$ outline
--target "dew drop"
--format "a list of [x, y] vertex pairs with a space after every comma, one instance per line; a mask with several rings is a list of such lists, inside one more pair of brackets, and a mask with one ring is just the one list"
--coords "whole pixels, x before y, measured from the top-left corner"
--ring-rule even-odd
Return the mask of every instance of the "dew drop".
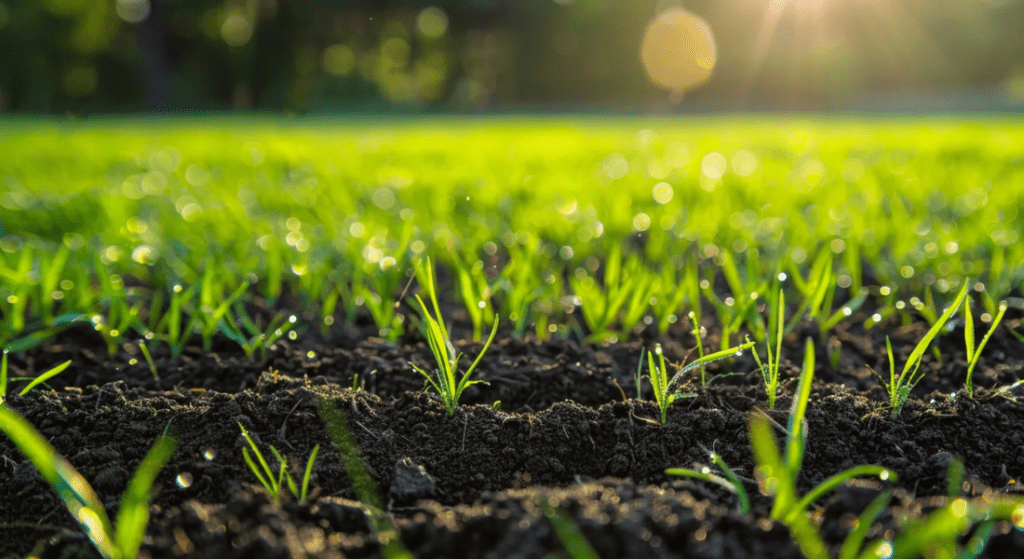
[[288, 338], [291, 340], [296, 340], [298, 336], [297, 332], [293, 330], [288, 332]]
[[875, 555], [880, 559], [887, 559], [892, 556], [894, 551], [891, 542], [886, 542], [877, 548]]
[[654, 351], [656, 355], [662, 355], [663, 351], [662, 346], [659, 344], [658, 343], [655, 347]]
[[876, 314], [872, 315], [872, 320], [876, 323], [881, 322], [883, 318], [879, 313], [874, 313]]
[[173, 287], [173, 291], [174, 293], [178, 293], [182, 292], [183, 288], [180, 284], [175, 284]]
[[291, 315], [288, 320], [289, 320], [290, 323], [294, 324], [297, 322], [297, 318], [296, 315]]
[[307, 352], [306, 356], [310, 359], [315, 359], [316, 357], [316, 352], [311, 350]]
[[890, 294], [891, 292], [891, 288], [887, 286], [882, 286], [879, 291], [881, 295], [886, 296]]
[[785, 281], [788, 277], [786, 273], [784, 272], [780, 272], [777, 277], [780, 282]]
[[741, 357], [743, 355], [743, 351], [738, 351], [734, 354], [735, 356], [736, 357]]
[[843, 314], [846, 316], [851, 316], [853, 311], [852, 310], [850, 307], [844, 307], [843, 310]]
[[888, 471], [882, 471], [879, 476], [879, 480], [885, 481], [889, 479], [890, 475]]
[[216, 456], [216, 452], [215, 450], [211, 448], [212, 449], [208, 449], [203, 452], [203, 457], [206, 461], [210, 461], [214, 460]]
[[136, 365], [138, 362], [139, 361], [135, 358], [131, 358], [129, 361], [129, 365]]
[[486, 305], [485, 301], [482, 301], [482, 300], [477, 303], [477, 307], [481, 309], [483, 309], [487, 306]]
[[192, 485], [193, 481], [193, 477], [191, 473], [187, 472], [183, 472], [178, 474], [175, 481], [179, 488], [183, 489], [187, 489]]

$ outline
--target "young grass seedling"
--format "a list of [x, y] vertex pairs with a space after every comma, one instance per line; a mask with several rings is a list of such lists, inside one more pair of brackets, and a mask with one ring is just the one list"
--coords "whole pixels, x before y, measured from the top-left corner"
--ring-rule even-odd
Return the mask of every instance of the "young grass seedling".
[[319, 445], [314, 446], [306, 465], [301, 483], [301, 488], [297, 485], [288, 470], [288, 461], [274, 446], [270, 446], [270, 450], [279, 463], [279, 469], [276, 477], [254, 441], [240, 422], [239, 424], [242, 434], [256, 458], [254, 462], [248, 448], [243, 447], [243, 458], [250, 469], [267, 491], [276, 505], [281, 506], [281, 488], [285, 483], [293, 496], [301, 503], [305, 503], [307, 498], [309, 480], [312, 472], [312, 468], [319, 450]]
[[969, 397], [973, 398], [974, 389], [973, 380], [973, 373], [979, 359], [981, 352], [998, 326], [1007, 310], [1008, 306], [1007, 302], [1002, 302], [999, 307], [999, 311], [993, 320], [990, 328], [979, 345], [975, 349], [974, 340], [974, 324], [971, 309], [971, 298], [967, 296], [964, 300], [965, 322], [965, 338], [968, 367], [966, 378], [966, 387]]
[[463, 391], [469, 386], [475, 384], [489, 384], [479, 380], [470, 380], [472, 374], [495, 337], [498, 323], [498, 315], [495, 316], [491, 332], [481, 351], [466, 372], [457, 381], [458, 363], [463, 354], [456, 352], [450, 340], [440, 311], [435, 289], [432, 265], [428, 258], [426, 270], [426, 286], [436, 317], [432, 316], [426, 305], [417, 293], [416, 298], [422, 318], [421, 327], [437, 363], [436, 373], [432, 375], [414, 364], [409, 363], [417, 372], [424, 376], [440, 397], [449, 415], [454, 414]]
[[889, 403], [893, 417], [898, 416], [909, 397], [911, 389], [924, 377], [924, 372], [919, 370], [922, 358], [929, 345], [952, 315], [959, 309], [966, 295], [969, 282], [965, 281], [953, 304], [937, 319], [924, 337], [913, 350], [899, 376], [896, 376], [894, 359], [890, 339], [886, 337], [886, 345], [890, 368], [889, 382], [879, 376], [889, 395]]
[[783, 292], [780, 288], [778, 299], [776, 338], [776, 348], [773, 355], [770, 335], [766, 332], [767, 366], [761, 361], [756, 350], [752, 353], [761, 371], [770, 409], [774, 409], [778, 390], [779, 372], [781, 357], [781, 349], [784, 332], [785, 298]]
[[662, 425], [667, 422], [667, 411], [672, 402], [680, 396], [674, 388], [687, 372], [697, 367], [701, 367], [711, 362], [736, 356], [744, 350], [754, 345], [754, 342], [748, 342], [736, 347], [704, 356], [680, 368], [670, 381], [661, 344], [656, 344], [653, 354], [658, 354], [659, 363], [656, 367], [652, 353], [647, 353], [649, 372], [649, 378], [660, 412]]
[[0, 428], [36, 467], [41, 477], [49, 483], [62, 499], [71, 514], [80, 524], [101, 555], [106, 559], [136, 559], [148, 524], [151, 489], [157, 475], [173, 453], [176, 443], [173, 438], [164, 436], [159, 438], [143, 459], [122, 496], [117, 516], [116, 528], [112, 526], [103, 503], [89, 484], [64, 457], [59, 454], [34, 427], [18, 414], [4, 405], [0, 405]]

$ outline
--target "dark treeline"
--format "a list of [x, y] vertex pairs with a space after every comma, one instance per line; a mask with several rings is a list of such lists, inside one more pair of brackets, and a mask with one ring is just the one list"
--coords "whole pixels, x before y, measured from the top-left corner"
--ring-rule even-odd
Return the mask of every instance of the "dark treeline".
[[658, 11], [677, 4], [705, 18], [716, 35], [719, 61], [711, 81], [685, 98], [696, 107], [810, 109], [840, 106], [867, 95], [894, 95], [958, 91], [985, 91], [1024, 100], [1024, 0], [689, 0], [684, 2], [637, 0], [0, 0], [0, 110], [39, 113], [94, 113], [134, 111], [251, 109], [299, 112], [333, 110], [431, 110], [532, 107], [645, 108], [667, 106], [669, 96], [648, 81], [637, 54], [645, 26]]

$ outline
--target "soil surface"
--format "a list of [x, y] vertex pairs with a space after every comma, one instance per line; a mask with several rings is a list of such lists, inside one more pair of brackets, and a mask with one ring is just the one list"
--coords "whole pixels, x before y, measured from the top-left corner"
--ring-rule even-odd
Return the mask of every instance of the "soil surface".
[[[763, 413], [785, 426], [806, 337], [813, 337], [817, 351], [815, 382], [807, 415], [809, 438], [798, 490], [805, 492], [829, 476], [854, 465], [877, 464], [896, 470], [895, 499], [870, 532], [871, 539], [898, 529], [897, 518], [930, 510], [947, 492], [947, 474], [952, 457], [962, 458], [966, 471], [965, 493], [1024, 491], [1024, 403], [996, 390], [1024, 377], [1024, 345], [1006, 329], [1021, 320], [1014, 309], [981, 354], [973, 400], [962, 390], [966, 369], [962, 327], [938, 339], [942, 362], [929, 352], [923, 364], [926, 374], [900, 415], [893, 417], [875, 372], [888, 372], [884, 336], [891, 336], [898, 370], [927, 328], [886, 322], [867, 331], [856, 314], [823, 337], [815, 324], [801, 324], [784, 343], [780, 394], [775, 410], [769, 410], [757, 366], [749, 353], [707, 366], [707, 375], [738, 372], [701, 387], [698, 377], [688, 379], [663, 426], [645, 379], [639, 401], [634, 377], [641, 347], [652, 345], [654, 335], [642, 331], [626, 342], [594, 347], [563, 339], [540, 341], [499, 336], [474, 376], [489, 383], [468, 388], [454, 416], [424, 391], [424, 380], [408, 363], [431, 369], [430, 349], [414, 333], [392, 344], [352, 327], [325, 337], [311, 333], [293, 342], [278, 342], [264, 362], [247, 357], [229, 342], [218, 340], [212, 353], [190, 347], [178, 360], [157, 354], [157, 379], [131, 343], [111, 357], [95, 332], [71, 329], [44, 347], [10, 356], [11, 376], [32, 376], [70, 358], [73, 365], [42, 388], [19, 397], [13, 382], [7, 404], [25, 417], [90, 481], [114, 519], [120, 496], [149, 446], [167, 429], [180, 444], [160, 475], [142, 555], [156, 557], [381, 557], [374, 526], [317, 410], [326, 401], [342, 412], [383, 505], [413, 557], [547, 557], [566, 553], [554, 527], [560, 518], [571, 518], [601, 557], [800, 557], [786, 527], [767, 518], [772, 501], [758, 493], [748, 435], [751, 414]], [[99, 557], [58, 497], [6, 437], [0, 439], [0, 558], [38, 553], [42, 557]], [[284, 490], [281, 506], [275, 504], [243, 461], [240, 422], [269, 458], [271, 444], [288, 458], [297, 480], [315, 444], [322, 447], [312, 469], [308, 502], [299, 503]], [[883, 486], [879, 481], [856, 481], [817, 502], [822, 533], [836, 552], [852, 521]], [[716, 485], [665, 475], [665, 468], [708, 464], [710, 449], [719, 454], [746, 483], [753, 500], [751, 514], [739, 514], [736, 496]], [[998, 525], [982, 557], [1024, 557], [1024, 532]], [[687, 326], [679, 324], [660, 340], [670, 361], [684, 361], [695, 341]], [[482, 344], [463, 341], [458, 349], [474, 356]], [[713, 334], [704, 340], [709, 347], [719, 347]]]

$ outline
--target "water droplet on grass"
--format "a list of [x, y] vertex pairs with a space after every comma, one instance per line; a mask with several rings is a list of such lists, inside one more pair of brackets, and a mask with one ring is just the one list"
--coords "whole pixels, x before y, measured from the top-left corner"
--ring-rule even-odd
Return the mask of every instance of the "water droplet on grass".
[[316, 357], [316, 353], [313, 351], [311, 350], [307, 352], [307, 358], [311, 359], [315, 359]]
[[293, 330], [288, 332], [288, 338], [291, 340], [296, 340], [298, 335], [296, 331]]
[[208, 461], [212, 461], [216, 456], [216, 451], [213, 449], [208, 449], [203, 452], [203, 458]]
[[176, 477], [175, 481], [179, 488], [183, 489], [187, 489], [192, 485], [193, 481], [193, 477], [191, 473], [187, 472], [182, 472]]

